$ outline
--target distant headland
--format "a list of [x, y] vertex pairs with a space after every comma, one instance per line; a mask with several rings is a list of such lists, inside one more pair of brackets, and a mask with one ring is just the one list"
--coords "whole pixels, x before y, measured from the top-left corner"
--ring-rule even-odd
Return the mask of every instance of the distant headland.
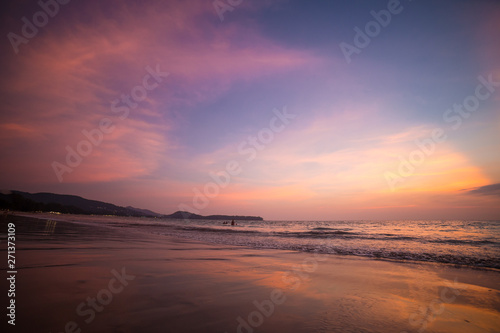
[[162, 218], [185, 219], [194, 219], [217, 220], [256, 220], [261, 221], [264, 219], [258, 216], [254, 216], [220, 215], [214, 215], [204, 216], [195, 214], [188, 212], [182, 211], [178, 211], [174, 213], [169, 215], [163, 215]]
[[258, 216], [214, 215], [205, 216], [183, 211], [178, 211], [169, 215], [160, 214], [146, 209], [135, 208], [130, 206], [124, 207], [100, 201], [86, 199], [75, 195], [63, 195], [51, 193], [31, 193], [12, 190], [0, 193], [0, 209], [7, 209], [16, 211], [35, 212], [54, 212], [68, 214], [101, 215], [108, 215], [176, 219], [194, 219], [217, 220], [257, 220], [262, 222], [263, 218]]

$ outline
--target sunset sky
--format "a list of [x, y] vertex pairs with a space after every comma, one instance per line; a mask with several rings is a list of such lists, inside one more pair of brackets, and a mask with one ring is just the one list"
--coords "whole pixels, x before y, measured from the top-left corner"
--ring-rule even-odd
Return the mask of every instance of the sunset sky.
[[500, 219], [500, 2], [492, 0], [460, 1], [358, 1], [254, 0], [188, 1], [71, 1], [65, 5], [48, 0], [45, 15], [36, 0], [10, 1], [2, 3], [0, 95], [2, 103], [0, 118], [0, 189], [71, 194], [124, 206], [129, 205], [168, 214], [183, 208], [202, 215], [217, 214], [258, 215], [270, 220], [399, 219]]

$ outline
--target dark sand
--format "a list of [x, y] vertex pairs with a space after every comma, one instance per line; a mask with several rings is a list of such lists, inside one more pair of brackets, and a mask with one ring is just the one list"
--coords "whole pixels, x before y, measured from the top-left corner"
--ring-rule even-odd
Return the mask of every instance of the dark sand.
[[[56, 223], [24, 217], [9, 217], [1, 219], [2, 269], [6, 277], [6, 251], [5, 236], [8, 222], [16, 223], [16, 263], [18, 272], [16, 282], [16, 326], [7, 325], [6, 308], [7, 300], [3, 301], [3, 326], [9, 332], [320, 332], [500, 332], [500, 273], [496, 271], [477, 270], [440, 265], [401, 263], [341, 256], [318, 256], [308, 253], [274, 250], [261, 250], [217, 245], [148, 234], [126, 229], [116, 229], [60, 221]], [[4, 276], [1, 287], [3, 296], [8, 289]], [[97, 297], [94, 310], [88, 302]], [[117, 279], [124, 272], [121, 282]]]

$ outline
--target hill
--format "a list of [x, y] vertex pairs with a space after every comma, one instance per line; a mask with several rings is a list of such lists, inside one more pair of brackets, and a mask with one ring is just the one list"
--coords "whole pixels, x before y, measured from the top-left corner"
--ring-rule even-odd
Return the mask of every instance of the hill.
[[55, 212], [71, 214], [104, 215], [147, 217], [158, 217], [172, 219], [195, 219], [218, 220], [263, 220], [263, 217], [245, 216], [219, 215], [204, 216], [186, 212], [178, 211], [169, 215], [165, 215], [154, 212], [150, 210], [135, 208], [130, 206], [124, 207], [100, 201], [86, 199], [75, 195], [64, 195], [44, 192], [40, 193], [32, 193], [17, 191], [10, 191], [7, 193], [0, 193], [0, 209], [6, 209], [20, 211], [30, 211]]
[[204, 216], [196, 214], [183, 211], [178, 211], [174, 213], [169, 215], [163, 215], [162, 218], [185, 219], [194, 219], [217, 220], [257, 220], [261, 221], [264, 219], [261, 217], [252, 216], [222, 215], [214, 215]]
[[27, 192], [15, 191], [11, 191], [8, 194], [0, 193], [0, 208], [22, 211], [35, 211], [68, 213], [73, 214], [104, 215], [158, 217], [160, 214], [145, 210], [130, 207], [123, 207], [112, 204], [94, 200], [89, 200], [78, 196], [70, 195], [63, 195], [51, 193], [38, 193], [32, 194]]

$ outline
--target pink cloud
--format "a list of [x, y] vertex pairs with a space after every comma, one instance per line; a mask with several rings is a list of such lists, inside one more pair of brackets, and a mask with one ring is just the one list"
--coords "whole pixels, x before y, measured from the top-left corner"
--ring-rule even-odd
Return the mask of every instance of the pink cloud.
[[[106, 181], [147, 175], [157, 169], [171, 154], [176, 145], [169, 138], [169, 130], [174, 125], [168, 115], [176, 105], [191, 105], [215, 98], [227, 90], [236, 81], [249, 80], [311, 64], [319, 60], [305, 52], [287, 49], [263, 38], [254, 28], [234, 23], [219, 25], [210, 5], [201, 6], [182, 1], [171, 1], [153, 6], [142, 4], [129, 7], [120, 2], [113, 3], [113, 16], [107, 17], [100, 4], [85, 4], [83, 8], [92, 12], [92, 20], [85, 22], [76, 13], [72, 20], [67, 20], [71, 14], [68, 9], [65, 25], [45, 32], [25, 46], [18, 56], [9, 58], [12, 74], [0, 80], [0, 87], [4, 93], [10, 95], [10, 100], [0, 118], [4, 130], [0, 134], [4, 154], [12, 159], [2, 169], [6, 175], [28, 182], [52, 182], [56, 179], [50, 166], [53, 161], [65, 160], [67, 145], [74, 147], [84, 138], [81, 131], [96, 128], [103, 117], [110, 117], [116, 126], [116, 131], [106, 136], [104, 140], [66, 179], [70, 182]], [[121, 121], [110, 112], [110, 102], [140, 83], [146, 72], [144, 67], [157, 65], [172, 74], [136, 109], [131, 111], [129, 118]], [[21, 152], [16, 150], [20, 140], [36, 140], [38, 144], [25, 146]]]

